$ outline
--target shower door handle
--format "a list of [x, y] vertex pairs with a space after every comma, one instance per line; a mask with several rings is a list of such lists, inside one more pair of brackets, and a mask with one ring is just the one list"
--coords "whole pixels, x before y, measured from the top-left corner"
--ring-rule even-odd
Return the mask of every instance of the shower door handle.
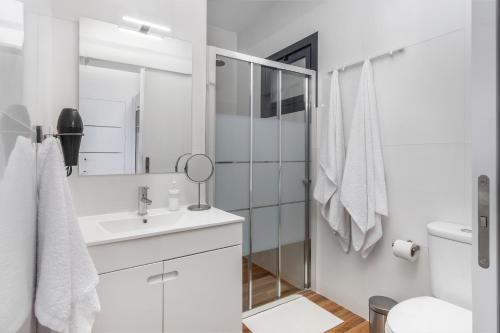
[[479, 266], [486, 269], [489, 268], [490, 255], [489, 254], [489, 245], [490, 223], [490, 183], [489, 178], [485, 175], [478, 176], [478, 213], [477, 220], [478, 226], [477, 230], [478, 244], [478, 262]]

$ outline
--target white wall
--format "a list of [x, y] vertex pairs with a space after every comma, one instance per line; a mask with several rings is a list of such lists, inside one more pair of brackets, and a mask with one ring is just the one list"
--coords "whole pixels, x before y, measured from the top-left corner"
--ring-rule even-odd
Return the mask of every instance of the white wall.
[[232, 31], [227, 30], [222, 28], [208, 25], [207, 30], [207, 43], [208, 45], [235, 51], [237, 51], [237, 33]]
[[[372, 295], [380, 294], [392, 297], [399, 301], [412, 296], [430, 294], [426, 224], [437, 219], [470, 225], [470, 163], [469, 134], [465, 104], [465, 39], [467, 0], [327, 0], [299, 16], [290, 17], [289, 24], [278, 27], [265, 23], [278, 13], [270, 12], [248, 29], [238, 34], [239, 52], [265, 57], [319, 30], [319, 104], [328, 105], [328, 70], [380, 53], [403, 46], [408, 46], [403, 54], [373, 63], [380, 118], [389, 200], [389, 218], [384, 219], [384, 236], [368, 259], [364, 260], [356, 253], [344, 254], [327, 224], [316, 219], [315, 246], [313, 250], [316, 277], [314, 286], [317, 291], [359, 314], [366, 317], [368, 313], [368, 298]], [[341, 83], [346, 133], [348, 133], [360, 71], [358, 67], [341, 74]], [[417, 263], [406, 262], [391, 256], [391, 241], [396, 238], [413, 240], [423, 246]]]
[[[74, 0], [48, 0], [44, 1], [24, 0], [28, 13], [26, 19], [26, 49], [25, 78], [25, 92], [28, 106], [34, 124], [55, 127], [59, 112], [64, 107], [78, 107], [78, 17], [83, 16], [116, 23], [120, 22], [123, 15], [135, 16], [170, 25], [173, 31], [173, 37], [190, 41], [193, 46], [193, 151], [204, 151], [205, 143], [204, 127], [206, 60], [206, 0], [150, 0], [140, 5], [135, 0], [124, 0], [114, 5], [97, 0], [82, 1]], [[188, 181], [184, 175], [162, 175], [80, 177], [74, 175], [69, 179], [78, 215], [85, 215], [137, 209], [137, 187], [141, 185], [149, 185], [151, 190], [152, 208], [166, 206], [169, 183], [176, 179], [183, 194], [182, 199], [183, 203], [195, 201], [196, 187]]]

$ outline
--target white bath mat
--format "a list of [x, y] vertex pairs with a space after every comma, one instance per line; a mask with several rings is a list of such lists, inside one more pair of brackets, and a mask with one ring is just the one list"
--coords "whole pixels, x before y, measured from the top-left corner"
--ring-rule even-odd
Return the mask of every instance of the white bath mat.
[[304, 297], [301, 297], [294, 300], [265, 311], [244, 319], [243, 322], [252, 333], [322, 333], [342, 323], [342, 320]]

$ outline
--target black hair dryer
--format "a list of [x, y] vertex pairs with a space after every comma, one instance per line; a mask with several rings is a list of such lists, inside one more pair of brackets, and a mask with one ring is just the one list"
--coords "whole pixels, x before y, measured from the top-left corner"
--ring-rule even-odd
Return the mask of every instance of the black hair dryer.
[[70, 108], [64, 108], [61, 112], [58, 119], [57, 126], [58, 136], [61, 142], [62, 149], [67, 173], [67, 177], [72, 174], [72, 166], [76, 166], [78, 162], [79, 151], [84, 128], [82, 119], [79, 114], [78, 110]]

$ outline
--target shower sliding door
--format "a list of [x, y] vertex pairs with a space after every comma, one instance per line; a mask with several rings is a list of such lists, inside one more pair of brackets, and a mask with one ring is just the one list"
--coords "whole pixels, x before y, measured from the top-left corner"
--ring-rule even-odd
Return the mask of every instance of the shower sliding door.
[[248, 310], [291, 295], [309, 287], [310, 246], [309, 239], [309, 108], [314, 72], [309, 70], [215, 48], [210, 48], [210, 62], [208, 98], [209, 102], [209, 152], [215, 159], [215, 176], [210, 188], [211, 198], [215, 206], [245, 218], [243, 237], [243, 310]]
[[250, 190], [251, 194], [249, 228], [249, 242], [251, 251], [247, 257], [246, 279], [251, 281], [248, 292], [251, 296], [246, 304], [243, 304], [244, 309], [260, 306], [274, 300], [279, 295], [279, 250], [279, 190], [280, 186], [279, 171], [279, 118], [275, 111], [278, 97], [278, 72], [275, 68], [265, 67], [252, 63], [252, 88], [251, 95], [252, 99], [251, 132], [250, 142], [251, 150], [251, 182]]
[[[309, 238], [308, 218], [309, 214], [308, 190], [309, 186], [309, 163], [308, 120], [309, 116], [306, 106], [308, 102], [308, 80], [306, 75], [282, 70], [281, 77], [281, 128], [280, 132], [281, 162], [281, 173], [282, 193], [280, 203], [281, 215], [280, 250], [281, 262], [281, 277], [288, 282], [288, 286], [305, 286], [308, 281], [306, 281], [307, 269], [305, 263], [309, 261], [308, 244], [305, 240]], [[284, 285], [282, 289], [282, 295], [289, 292]]]

